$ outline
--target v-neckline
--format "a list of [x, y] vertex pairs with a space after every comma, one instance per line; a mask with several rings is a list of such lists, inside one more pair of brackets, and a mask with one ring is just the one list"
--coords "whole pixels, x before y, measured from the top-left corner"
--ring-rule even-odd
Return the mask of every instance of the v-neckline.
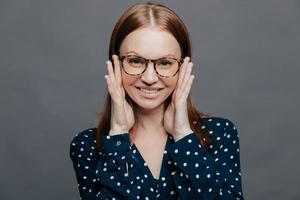
[[[167, 154], [165, 153], [167, 150], [169, 142], [170, 138], [169, 140], [170, 135], [168, 134], [166, 142], [164, 148], [163, 154], [162, 161], [161, 165], [158, 179], [154, 177], [150, 169], [148, 164], [144, 158], [135, 144], [134, 142], [132, 145], [136, 151], [138, 155], [138, 156], [143, 163], [143, 166], [146, 170], [148, 175], [150, 175], [152, 179], [156, 181], [157, 182], [161, 179], [163, 171], [165, 160], [167, 158]], [[144, 165], [146, 162], [146, 166]]]

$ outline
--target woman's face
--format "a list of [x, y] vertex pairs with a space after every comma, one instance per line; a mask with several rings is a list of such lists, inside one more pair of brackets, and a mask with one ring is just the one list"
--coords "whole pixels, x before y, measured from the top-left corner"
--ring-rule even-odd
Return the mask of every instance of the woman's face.
[[[149, 62], [148, 66], [142, 75], [134, 76], [126, 74], [122, 69], [122, 81], [124, 89], [134, 102], [141, 108], [147, 110], [151, 110], [163, 105], [164, 101], [171, 95], [176, 85], [178, 77], [178, 72], [175, 76], [167, 78], [160, 77], [155, 71], [153, 62]], [[120, 56], [129, 55], [138, 55], [144, 58], [149, 59], [155, 59], [163, 57], [168, 55], [177, 59], [181, 59], [181, 53], [180, 46], [176, 39], [170, 33], [158, 29], [150, 28], [142, 28], [134, 31], [127, 35], [121, 44], [120, 49]], [[143, 92], [136, 87], [163, 88], [154, 94], [148, 95]]]

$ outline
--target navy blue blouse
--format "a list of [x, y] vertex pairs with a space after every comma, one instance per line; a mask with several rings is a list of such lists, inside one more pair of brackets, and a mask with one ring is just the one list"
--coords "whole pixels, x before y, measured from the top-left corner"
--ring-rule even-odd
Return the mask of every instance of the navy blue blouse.
[[144, 159], [135, 145], [130, 143], [130, 139], [128, 133], [111, 136], [102, 136], [103, 144], [103, 152], [97, 152], [95, 136], [96, 128], [87, 129], [75, 135], [70, 145], [70, 155], [76, 175], [80, 197], [85, 200], [100, 199], [143, 199], [147, 200], [158, 199], [166, 200], [177, 199], [185, 200], [196, 199], [202, 199], [206, 200], [215, 199], [222, 200], [243, 199], [241, 180], [240, 163], [239, 138], [237, 130], [234, 124], [228, 119], [216, 117], [202, 119], [204, 123], [209, 129], [209, 134], [213, 134], [215, 139], [213, 144], [208, 149], [204, 149], [200, 142], [194, 133], [190, 133], [176, 142], [174, 142], [173, 138], [170, 134], [165, 147], [159, 179], [154, 178]]

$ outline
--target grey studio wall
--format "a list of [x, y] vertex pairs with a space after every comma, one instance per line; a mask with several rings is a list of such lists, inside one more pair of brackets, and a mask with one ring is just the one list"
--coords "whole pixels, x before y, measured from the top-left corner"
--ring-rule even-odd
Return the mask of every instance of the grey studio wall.
[[[103, 77], [106, 73], [105, 62], [108, 58], [108, 43], [113, 26], [124, 10], [137, 1], [65, 0], [40, 1], [36, 0], [0, 0], [0, 82], [1, 92], [0, 103], [1, 107], [0, 172], [0, 200], [67, 199], [79, 199], [76, 180], [69, 154], [69, 144], [74, 135], [84, 129], [96, 126], [100, 110], [104, 101], [105, 85]], [[173, 9], [182, 17], [189, 29], [193, 46], [194, 73], [196, 77], [191, 91], [200, 111], [218, 114], [233, 121], [239, 131], [243, 189], [245, 199], [270, 199], [275, 200], [300, 199], [300, 179], [299, 170], [300, 144], [299, 124], [300, 116], [299, 94], [300, 10], [300, 1], [292, 0], [255, 0], [251, 1], [223, 0], [179, 1], [160, 1]]]

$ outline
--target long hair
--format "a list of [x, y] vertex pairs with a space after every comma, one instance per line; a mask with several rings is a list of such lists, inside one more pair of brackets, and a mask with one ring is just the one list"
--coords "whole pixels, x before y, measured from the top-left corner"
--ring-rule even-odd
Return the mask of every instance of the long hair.
[[[128, 8], [118, 20], [112, 32], [109, 47], [109, 60], [114, 54], [119, 55], [119, 50], [122, 42], [127, 35], [133, 31], [140, 28], [151, 26], [159, 27], [159, 28], [172, 34], [178, 42], [181, 48], [181, 52], [182, 58], [188, 56], [192, 59], [191, 45], [189, 35], [186, 26], [176, 13], [164, 5], [155, 3], [148, 2], [146, 3], [138, 3]], [[205, 148], [207, 148], [213, 141], [213, 136], [209, 132], [208, 127], [204, 125], [201, 119], [207, 117], [211, 117], [212, 115], [205, 114], [198, 111], [192, 102], [190, 93], [187, 98], [187, 107], [190, 126], [192, 130]], [[102, 152], [102, 136], [106, 135], [110, 132], [111, 108], [112, 100], [107, 90], [106, 97], [106, 101], [99, 116], [99, 120], [96, 132], [96, 143], [98, 151]], [[135, 103], [126, 93], [125, 97], [128, 103], [132, 106], [135, 112]], [[171, 95], [165, 100], [164, 107], [165, 111], [171, 100]]]

